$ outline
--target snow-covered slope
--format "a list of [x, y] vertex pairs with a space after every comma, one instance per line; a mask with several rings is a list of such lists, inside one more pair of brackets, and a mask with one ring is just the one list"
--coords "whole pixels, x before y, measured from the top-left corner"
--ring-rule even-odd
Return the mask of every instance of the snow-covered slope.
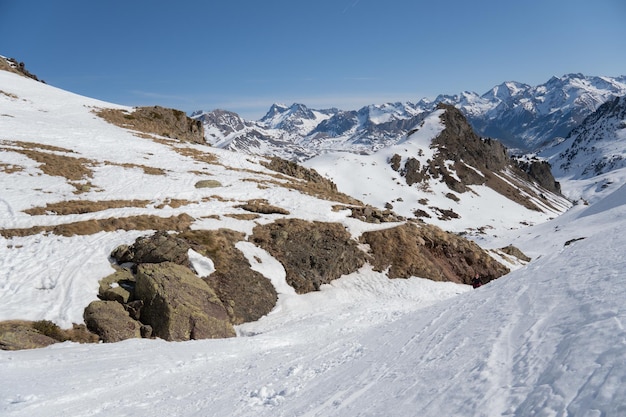
[[[347, 151], [355, 153], [369, 153], [398, 142], [403, 137], [440, 103], [450, 104], [460, 109], [480, 135], [499, 139], [509, 148], [519, 151], [535, 151], [558, 138], [565, 136], [603, 103], [615, 97], [626, 95], [626, 76], [612, 77], [587, 76], [580, 74], [567, 74], [560, 77], [553, 77], [545, 83], [535, 86], [512, 81], [504, 82], [481, 95], [468, 91], [455, 95], [440, 95], [435, 100], [422, 99], [417, 102], [374, 104], [355, 110], [313, 110], [300, 103], [289, 106], [275, 104], [260, 121], [241, 121], [235, 134], [230, 128], [215, 120], [214, 112], [196, 112], [193, 116], [204, 121], [207, 134], [207, 140], [221, 147], [246, 151], [255, 154], [268, 154], [280, 155], [288, 159], [302, 160], [329, 151]], [[228, 141], [214, 141], [219, 136], [228, 137]]]
[[[238, 338], [170, 343], [159, 340], [136, 339], [112, 344], [81, 345], [68, 342], [30, 351], [0, 351], [0, 415], [10, 417], [115, 415], [120, 416], [410, 416], [621, 416], [626, 411], [626, 306], [622, 300], [626, 283], [626, 187], [626, 168], [603, 173], [601, 183], [592, 188], [592, 179], [579, 182], [560, 177], [564, 188], [589, 200], [546, 224], [478, 236], [481, 246], [496, 248], [512, 243], [534, 258], [529, 264], [477, 290], [461, 285], [420, 279], [392, 280], [368, 267], [323, 286], [321, 291], [298, 296], [285, 285], [285, 271], [272, 256], [249, 243], [238, 244], [252, 266], [270, 279], [280, 291], [279, 302], [273, 312], [258, 321], [238, 326]], [[343, 223], [353, 234], [382, 225], [367, 225], [333, 209], [334, 204], [281, 186], [257, 157], [130, 132], [107, 123], [91, 112], [96, 108], [117, 106], [81, 97], [0, 70], [0, 229], [23, 229], [150, 214], [164, 218], [190, 212], [196, 228], [226, 227], [248, 233], [255, 223], [272, 222], [272, 215], [262, 215], [254, 221], [236, 219], [242, 201], [258, 197], [289, 210], [292, 217]], [[83, 306], [97, 294], [97, 279], [112, 272], [108, 257], [111, 249], [147, 232], [121, 230], [66, 237], [51, 232], [0, 238], [0, 318], [52, 319], [63, 325], [81, 320]], [[57, 202], [77, 200], [96, 202], [119, 200], [127, 204], [90, 212], [29, 214], [23, 211]], [[442, 128], [434, 116], [403, 145], [428, 150], [425, 144]], [[199, 180], [213, 180], [216, 188], [195, 188]], [[354, 170], [353, 182], [363, 182], [365, 173]], [[77, 169], [81, 176], [59, 169], [64, 165]]]
[[547, 157], [557, 175], [580, 179], [588, 179], [626, 166], [626, 96], [613, 99], [604, 104], [595, 112], [586, 118], [581, 125], [572, 130], [559, 145], [545, 150], [541, 155]]
[[[67, 343], [35, 351], [0, 352], [0, 366], [4, 381], [0, 394], [0, 410], [4, 416], [102, 415], [153, 416], [229, 415], [234, 416], [487, 416], [502, 415], [621, 416], [626, 408], [626, 330], [626, 306], [623, 302], [626, 264], [622, 255], [626, 247], [626, 195], [623, 188], [591, 207], [578, 206], [559, 219], [501, 238], [515, 243], [536, 259], [531, 264], [473, 292], [453, 284], [441, 284], [415, 279], [390, 282], [369, 270], [344, 278], [316, 293], [285, 299], [280, 309], [262, 320], [240, 327], [241, 338], [174, 343], [136, 339], [110, 345], [75, 345]], [[280, 273], [274, 270], [263, 260], [266, 273]]]
[[[333, 180], [340, 190], [376, 207], [387, 207], [408, 218], [419, 217], [425, 221], [454, 232], [499, 234], [503, 231], [543, 222], [560, 214], [570, 206], [569, 202], [560, 196], [543, 189], [528, 178], [520, 178], [518, 173], [510, 166], [503, 164], [501, 169], [486, 169], [484, 160], [488, 160], [487, 149], [473, 161], [463, 161], [463, 155], [454, 155], [439, 161], [437, 156], [451, 148], [451, 144], [435, 144], [435, 139], [440, 137], [446, 127], [441, 117], [446, 110], [436, 110], [425, 118], [410, 134], [397, 144], [386, 147], [372, 154], [357, 154], [345, 152], [326, 153], [306, 161], [304, 165], [312, 168]], [[469, 149], [471, 142], [483, 142], [479, 139], [459, 132], [454, 134], [460, 148]], [[493, 185], [485, 179], [496, 176], [508, 184], [517, 183], [517, 188], [506, 192]], [[459, 172], [461, 168], [472, 172], [481, 179], [466, 186]], [[408, 167], [411, 163], [418, 168], [414, 175], [424, 177], [409, 181]], [[445, 166], [445, 175], [441, 167], [433, 173], [426, 173], [426, 168], [439, 165]], [[523, 203], [533, 202], [524, 206], [520, 200], [511, 197], [517, 192], [521, 192]], [[464, 129], [455, 125], [449, 129]]]

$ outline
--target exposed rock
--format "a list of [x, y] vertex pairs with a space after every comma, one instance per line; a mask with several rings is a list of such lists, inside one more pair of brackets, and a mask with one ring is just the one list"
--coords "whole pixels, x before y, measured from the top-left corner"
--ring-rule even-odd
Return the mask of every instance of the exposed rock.
[[185, 241], [174, 236], [165, 231], [160, 231], [151, 236], [137, 238], [134, 244], [130, 246], [122, 245], [114, 250], [110, 255], [120, 264], [130, 262], [138, 264], [143, 263], [151, 263], [172, 262], [181, 265], [189, 265], [188, 251], [190, 247]]
[[253, 231], [252, 241], [267, 251], [282, 263], [286, 271], [286, 281], [299, 293], [304, 293], [319, 290], [320, 286], [340, 277], [358, 270], [365, 262], [365, 255], [357, 246], [357, 242], [353, 240], [342, 224], [333, 223], [311, 222], [298, 219], [281, 219], [271, 224], [256, 226]]
[[512, 245], [508, 245], [508, 246], [502, 248], [499, 250], [508, 255], [513, 256], [523, 261], [527, 262], [531, 261], [531, 258], [525, 255], [521, 250], [516, 247]]
[[393, 206], [388, 202], [385, 206], [385, 210], [381, 210], [369, 205], [365, 206], [349, 206], [337, 205], [333, 206], [333, 210], [337, 210], [349, 209], [351, 212], [351, 217], [355, 218], [368, 223], [375, 223], [398, 222], [406, 220], [392, 211]]
[[317, 171], [303, 167], [294, 162], [286, 160], [277, 157], [273, 157], [267, 162], [261, 164], [272, 170], [289, 176], [317, 184], [328, 191], [332, 192], [336, 192], [337, 190], [336, 184], [320, 175]]
[[165, 262], [158, 264], [140, 264], [137, 269], [135, 296], [145, 302], [140, 315], [142, 323], [152, 326], [154, 336], [170, 341], [180, 341], [194, 339], [234, 337], [235, 333], [224, 306], [213, 290], [200, 278], [195, 275], [189, 268], [170, 262]]
[[237, 242], [245, 239], [244, 234], [225, 229], [214, 231], [204, 230], [188, 231], [178, 236], [187, 241], [195, 251], [213, 260], [216, 271], [205, 279], [208, 284], [216, 293], [226, 308], [233, 325], [257, 320], [268, 313], [274, 308], [277, 298], [276, 290], [270, 281], [260, 273], [251, 269], [250, 264], [242, 253], [234, 246]]
[[388, 229], [363, 233], [361, 241], [371, 247], [372, 263], [376, 270], [383, 271], [389, 269], [388, 274], [389, 278], [407, 278], [413, 276], [431, 279], [437, 281], [450, 281], [460, 283], [469, 284], [477, 272], [483, 277], [483, 283], [497, 278], [509, 272], [507, 268], [497, 262], [492, 258], [475, 243], [430, 225], [406, 223], [404, 225]]
[[58, 340], [40, 333], [32, 327], [32, 323], [20, 321], [8, 321], [4, 322], [0, 322], [0, 350], [11, 350], [32, 349], [44, 347], [58, 342]]
[[128, 112], [118, 109], [100, 109], [97, 114], [109, 122], [124, 128], [130, 129], [177, 139], [181, 141], [201, 144], [205, 144], [204, 133], [204, 129], [201, 121], [189, 118], [184, 112], [179, 110], [157, 106], [150, 107], [136, 107], [133, 112]]
[[538, 160], [531, 160], [529, 161], [517, 159], [516, 161], [519, 168], [526, 173], [540, 185], [547, 190], [561, 195], [561, 188], [560, 183], [556, 181], [552, 173], [550, 164], [546, 161]]
[[84, 319], [88, 329], [99, 335], [102, 340], [106, 343], [115, 342], [132, 338], [140, 338], [141, 334], [140, 330], [141, 324], [129, 316], [128, 312], [124, 309], [123, 305], [115, 301], [104, 301], [99, 300], [91, 302], [85, 309], [84, 314]]
[[98, 297], [103, 300], [116, 301], [123, 304], [129, 302], [132, 298], [132, 290], [134, 287], [134, 283], [135, 279], [131, 271], [121, 268], [114, 273], [104, 278], [99, 281], [99, 292]]

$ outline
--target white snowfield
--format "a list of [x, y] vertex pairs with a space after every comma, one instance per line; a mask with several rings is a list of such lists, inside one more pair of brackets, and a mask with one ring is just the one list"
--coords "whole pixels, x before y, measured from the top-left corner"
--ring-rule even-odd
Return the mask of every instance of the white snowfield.
[[[513, 244], [533, 258], [532, 262], [478, 289], [450, 283], [438, 283], [418, 278], [391, 280], [367, 266], [324, 287], [320, 292], [297, 296], [284, 282], [284, 269], [273, 257], [249, 243], [238, 244], [255, 268], [273, 281], [280, 295], [275, 311], [258, 321], [237, 327], [237, 338], [173, 343], [160, 340], [133, 340], [112, 344], [60, 344], [32, 351], [0, 351], [0, 416], [11, 416], [416, 416], [617, 417], [626, 415], [626, 259], [626, 186], [620, 186], [624, 173], [616, 172], [601, 179], [607, 186], [592, 193], [590, 184], [564, 183], [571, 196], [579, 191], [591, 205], [578, 204], [558, 218], [526, 228], [499, 228], [497, 237], [486, 235], [478, 241], [486, 249]], [[117, 232], [67, 238], [41, 234], [24, 238], [0, 239], [0, 318], [53, 318], [61, 324], [74, 321], [97, 292], [97, 280], [111, 272], [107, 257], [112, 248], [146, 232]], [[0, 141], [27, 140], [73, 149], [78, 154], [100, 159], [97, 141], [77, 142], [95, 123], [110, 131], [109, 139], [156, 147], [85, 113], [73, 130], [54, 130], [54, 112], [27, 112], [26, 104], [31, 92], [44, 95], [43, 102], [69, 98], [62, 93], [0, 71], [0, 90], [20, 99], [0, 94]], [[116, 187], [96, 172], [91, 182], [103, 189], [94, 199], [145, 198], [160, 185], [163, 196], [174, 197], [177, 190], [191, 200], [199, 199], [204, 191], [192, 187], [198, 175], [187, 172], [193, 164], [174, 152], [157, 154], [138, 145], [130, 151], [119, 150], [119, 158], [138, 163], [134, 158], [141, 153], [143, 163], [167, 167], [170, 175], [153, 178], [137, 173], [139, 183]], [[29, 216], [20, 211], [72, 192], [63, 180], [43, 186], [38, 181], [57, 181], [33, 169], [12, 178], [0, 171], [0, 217], [2, 228], [52, 223], [55, 216]], [[226, 198], [264, 198], [291, 211], [293, 217], [342, 222], [356, 235], [364, 226], [330, 209], [332, 204], [276, 187], [262, 190], [244, 180], [245, 173], [216, 166], [211, 177], [229, 185], [218, 191]], [[249, 232], [252, 224], [224, 217], [201, 219], [194, 227], [227, 227]], [[230, 212], [234, 203], [213, 200], [184, 209], [193, 214]], [[150, 212], [168, 216], [179, 213], [176, 208], [156, 209], [157, 201], [147, 209], [110, 209], [105, 217]], [[215, 152], [222, 161], [259, 170], [252, 157]], [[13, 154], [0, 151], [0, 163], [27, 163]], [[37, 193], [36, 188], [57, 187], [56, 194]], [[194, 255], [194, 259], [210, 271], [212, 263]], [[24, 100], [22, 113], [17, 112], [15, 100]], [[73, 215], [83, 220], [104, 214]], [[115, 166], [117, 175], [126, 175], [127, 171]], [[19, 186], [33, 193], [22, 197]]]

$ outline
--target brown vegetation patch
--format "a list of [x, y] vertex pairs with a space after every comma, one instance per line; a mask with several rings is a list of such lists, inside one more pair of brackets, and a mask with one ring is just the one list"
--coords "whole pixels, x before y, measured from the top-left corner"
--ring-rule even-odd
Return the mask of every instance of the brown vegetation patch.
[[164, 202], [160, 204], [155, 206], [155, 208], [160, 209], [162, 209], [168, 206], [171, 208], [180, 208], [180, 207], [195, 203], [191, 201], [183, 199], [171, 199], [167, 198]]
[[165, 175], [166, 173], [165, 169], [160, 168], [147, 166], [146, 165], [127, 163], [116, 163], [108, 161], [103, 162], [105, 165], [118, 166], [124, 168], [131, 169], [135, 169], [137, 168], [143, 170], [145, 174], [150, 175]]
[[10, 93], [8, 93], [2, 90], [0, 90], [0, 94], [1, 94], [10, 98], [14, 99], [18, 99], [19, 97], [17, 95]]
[[120, 127], [138, 131], [150, 134], [154, 134], [171, 138], [176, 138], [180, 141], [198, 143], [204, 143], [203, 130], [201, 121], [192, 119], [188, 117], [180, 110], [164, 108], [159, 106], [151, 107], [137, 107], [131, 112], [119, 109], [98, 109], [93, 112], [105, 120]]
[[103, 231], [108, 232], [118, 230], [169, 230], [182, 231], [188, 229], [195, 219], [184, 213], [177, 216], [173, 216], [166, 218], [150, 215], [133, 216], [122, 218], [97, 219], [52, 226], [35, 226], [30, 228], [18, 229], [4, 229], [0, 230], [0, 235], [6, 238], [28, 236], [40, 233], [49, 233], [67, 237], [77, 235], [90, 235]]
[[75, 181], [92, 177], [92, 170], [86, 165], [92, 165], [96, 162], [83, 158], [78, 158], [50, 153], [43, 152], [31, 149], [12, 149], [12, 151], [19, 153], [41, 164], [39, 168], [47, 175], [64, 177], [66, 179]]
[[319, 290], [320, 286], [340, 277], [358, 270], [365, 262], [365, 254], [358, 249], [357, 242], [353, 240], [343, 225], [336, 223], [310, 222], [298, 219], [280, 219], [273, 223], [255, 226], [251, 241], [264, 249], [281, 262], [285, 268], [287, 281], [299, 294]]
[[114, 208], [133, 207], [146, 207], [150, 202], [147, 200], [118, 200], [98, 201], [76, 200], [53, 203], [49, 203], [44, 207], [36, 207], [22, 211], [30, 215], [48, 215], [50, 214], [59, 215], [82, 214], [96, 212]]
[[219, 160], [218, 160], [217, 156], [212, 153], [203, 151], [193, 148], [177, 146], [172, 146], [173, 150], [181, 155], [188, 157], [198, 162], [209, 164], [218, 164]]
[[267, 200], [263, 199], [253, 199], [244, 204], [235, 206], [235, 208], [240, 208], [247, 211], [254, 213], [265, 214], [277, 214], [288, 215], [291, 213], [287, 210], [276, 206], [271, 205]]
[[259, 214], [249, 213], [233, 213], [229, 214], [226, 214], [223, 216], [233, 218], [239, 220], [246, 221], [250, 221], [255, 220], [261, 217]]
[[439, 229], [435, 226], [423, 224], [419, 226], [411, 223], [384, 230], [367, 232], [362, 235], [361, 241], [371, 247], [372, 264], [377, 271], [387, 271], [390, 278], [406, 278], [414, 276], [430, 279], [436, 281], [450, 281], [460, 283], [469, 284], [477, 272], [481, 275], [484, 283], [508, 273], [508, 269], [494, 260], [475, 243]]
[[195, 251], [211, 259], [214, 263], [216, 271], [208, 277], [204, 279], [214, 290], [226, 308], [233, 324], [240, 324], [245, 322], [254, 321], [267, 314], [273, 309], [277, 299], [277, 294], [271, 282], [261, 274], [251, 269], [249, 263], [243, 254], [235, 247], [236, 243], [245, 239], [245, 234], [226, 229], [221, 229], [216, 231], [201, 230], [189, 230], [177, 236], [188, 242]]
[[24, 167], [17, 165], [4, 163], [0, 163], [0, 171], [1, 171], [7, 174], [11, 174], [16, 172], [20, 172], [24, 171]]

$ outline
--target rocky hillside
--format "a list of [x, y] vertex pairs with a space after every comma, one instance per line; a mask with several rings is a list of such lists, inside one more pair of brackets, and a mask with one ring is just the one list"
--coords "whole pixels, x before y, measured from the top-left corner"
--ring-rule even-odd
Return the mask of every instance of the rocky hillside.
[[487, 230], [498, 230], [511, 209], [517, 215], [516, 224], [532, 224], [560, 214], [571, 205], [560, 193], [560, 189], [545, 161], [537, 159], [520, 162], [508, 156], [505, 147], [497, 141], [479, 137], [459, 110], [450, 105], [440, 104], [437, 110], [429, 115], [399, 143], [368, 155], [328, 153], [306, 161], [305, 165], [315, 169], [337, 183], [339, 190], [360, 198], [370, 205], [391, 209], [406, 217], [416, 217], [426, 222], [461, 233], [483, 233]]
[[477, 272], [486, 283], [508, 272], [507, 266], [524, 262], [499, 251], [488, 252], [461, 237], [421, 222], [414, 215], [402, 217], [390, 209], [363, 204], [358, 195], [348, 195], [315, 171], [281, 159], [261, 157], [215, 148], [203, 143], [201, 125], [175, 110], [158, 107], [130, 108], [77, 96], [8, 71], [0, 71], [0, 269], [2, 273], [0, 320], [0, 347], [7, 349], [40, 346], [62, 340], [88, 341], [98, 339], [109, 342], [138, 337], [158, 337], [168, 341], [235, 336], [234, 325], [256, 320], [272, 311], [280, 294], [316, 291], [339, 277], [367, 268], [390, 272], [388, 278], [415, 276], [467, 284]]
[[560, 176], [585, 179], [591, 178], [626, 166], [626, 97], [619, 97], [605, 103], [583, 121], [581, 125], [572, 130], [560, 144], [543, 152], [542, 156], [546, 157]]
[[561, 77], [554, 77], [545, 83], [535, 86], [514, 82], [504, 82], [481, 95], [468, 91], [457, 95], [440, 95], [434, 100], [423, 99], [415, 103], [390, 103], [366, 106], [358, 110], [340, 110], [336, 109], [312, 110], [303, 104], [273, 105], [265, 116], [257, 121], [245, 121], [235, 114], [221, 110], [194, 113], [193, 117], [202, 121], [205, 127], [207, 141], [215, 146], [257, 154], [270, 154], [301, 161], [328, 151], [342, 151], [370, 153], [398, 142], [440, 103], [450, 104], [461, 110], [475, 130], [482, 136], [498, 139], [516, 153], [534, 151], [565, 135], [604, 102], [618, 96], [626, 95], [626, 77], [600, 77], [577, 74], [568, 74]]

